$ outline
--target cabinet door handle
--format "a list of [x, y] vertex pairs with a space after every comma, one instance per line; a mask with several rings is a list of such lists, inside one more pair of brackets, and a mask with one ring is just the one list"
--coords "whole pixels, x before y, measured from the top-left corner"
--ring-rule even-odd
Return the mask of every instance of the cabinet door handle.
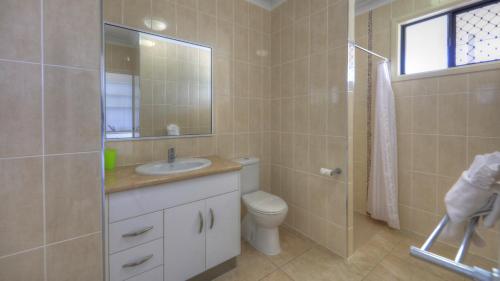
[[214, 212], [212, 208], [210, 208], [211, 221], [210, 222], [210, 229], [212, 229], [214, 225], [215, 219]]
[[200, 222], [199, 227], [199, 231], [200, 235], [202, 233], [204, 224], [202, 212], [200, 210], [199, 212], [199, 216]]
[[135, 237], [143, 234], [153, 229], [155, 227], [153, 226], [149, 226], [144, 228], [143, 229], [128, 233], [122, 235], [123, 238]]
[[146, 262], [152, 258], [153, 258], [154, 255], [152, 254], [130, 263], [128, 263], [123, 265], [122, 268], [129, 268], [138, 266], [145, 263]]

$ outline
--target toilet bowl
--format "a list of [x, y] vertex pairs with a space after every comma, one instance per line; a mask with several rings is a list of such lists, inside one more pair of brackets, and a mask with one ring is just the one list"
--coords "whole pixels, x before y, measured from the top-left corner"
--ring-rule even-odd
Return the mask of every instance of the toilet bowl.
[[248, 211], [242, 224], [243, 228], [244, 228], [242, 232], [246, 241], [247, 241], [256, 249], [267, 255], [278, 255], [281, 251], [279, 236], [279, 227], [283, 222], [286, 217], [288, 209], [286, 202], [274, 195], [261, 191], [258, 191], [243, 195], [243, 201]]
[[243, 203], [248, 211], [243, 220], [242, 225], [242, 236], [247, 241], [255, 248], [266, 255], [278, 255], [281, 251], [279, 237], [279, 227], [285, 219], [288, 211], [288, 207], [285, 201], [279, 197], [263, 191], [259, 190], [259, 159], [250, 157], [235, 160], [242, 165], [241, 176], [241, 191]]

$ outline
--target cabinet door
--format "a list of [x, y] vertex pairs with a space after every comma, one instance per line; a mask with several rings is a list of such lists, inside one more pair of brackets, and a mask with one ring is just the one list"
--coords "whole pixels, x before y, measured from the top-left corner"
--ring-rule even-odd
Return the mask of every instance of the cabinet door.
[[240, 193], [237, 191], [207, 199], [206, 204], [207, 229], [206, 238], [206, 261], [207, 269], [211, 268], [227, 260], [240, 254]]
[[205, 271], [205, 228], [206, 224], [205, 211], [205, 201], [203, 200], [165, 210], [164, 221], [165, 232], [164, 233], [164, 280], [169, 281], [175, 281], [186, 280], [204, 271]]

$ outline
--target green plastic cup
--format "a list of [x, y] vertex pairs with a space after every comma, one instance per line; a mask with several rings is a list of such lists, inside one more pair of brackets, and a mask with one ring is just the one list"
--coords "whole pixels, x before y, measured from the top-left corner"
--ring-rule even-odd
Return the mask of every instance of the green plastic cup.
[[113, 170], [115, 167], [116, 163], [116, 159], [117, 153], [116, 149], [106, 148], [104, 152], [105, 168], [107, 170]]

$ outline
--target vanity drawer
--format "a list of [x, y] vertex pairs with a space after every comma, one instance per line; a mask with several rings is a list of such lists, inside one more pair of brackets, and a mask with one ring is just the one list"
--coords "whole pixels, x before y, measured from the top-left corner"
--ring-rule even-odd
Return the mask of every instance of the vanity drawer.
[[114, 254], [110, 256], [109, 261], [110, 281], [121, 281], [152, 269], [163, 264], [163, 239], [158, 239], [151, 242], [120, 252]]
[[110, 254], [123, 250], [154, 240], [163, 236], [163, 211], [157, 212], [125, 220], [110, 224], [109, 229], [109, 250]]
[[149, 271], [145, 272], [126, 280], [127, 281], [163, 281], [163, 266], [160, 266]]

